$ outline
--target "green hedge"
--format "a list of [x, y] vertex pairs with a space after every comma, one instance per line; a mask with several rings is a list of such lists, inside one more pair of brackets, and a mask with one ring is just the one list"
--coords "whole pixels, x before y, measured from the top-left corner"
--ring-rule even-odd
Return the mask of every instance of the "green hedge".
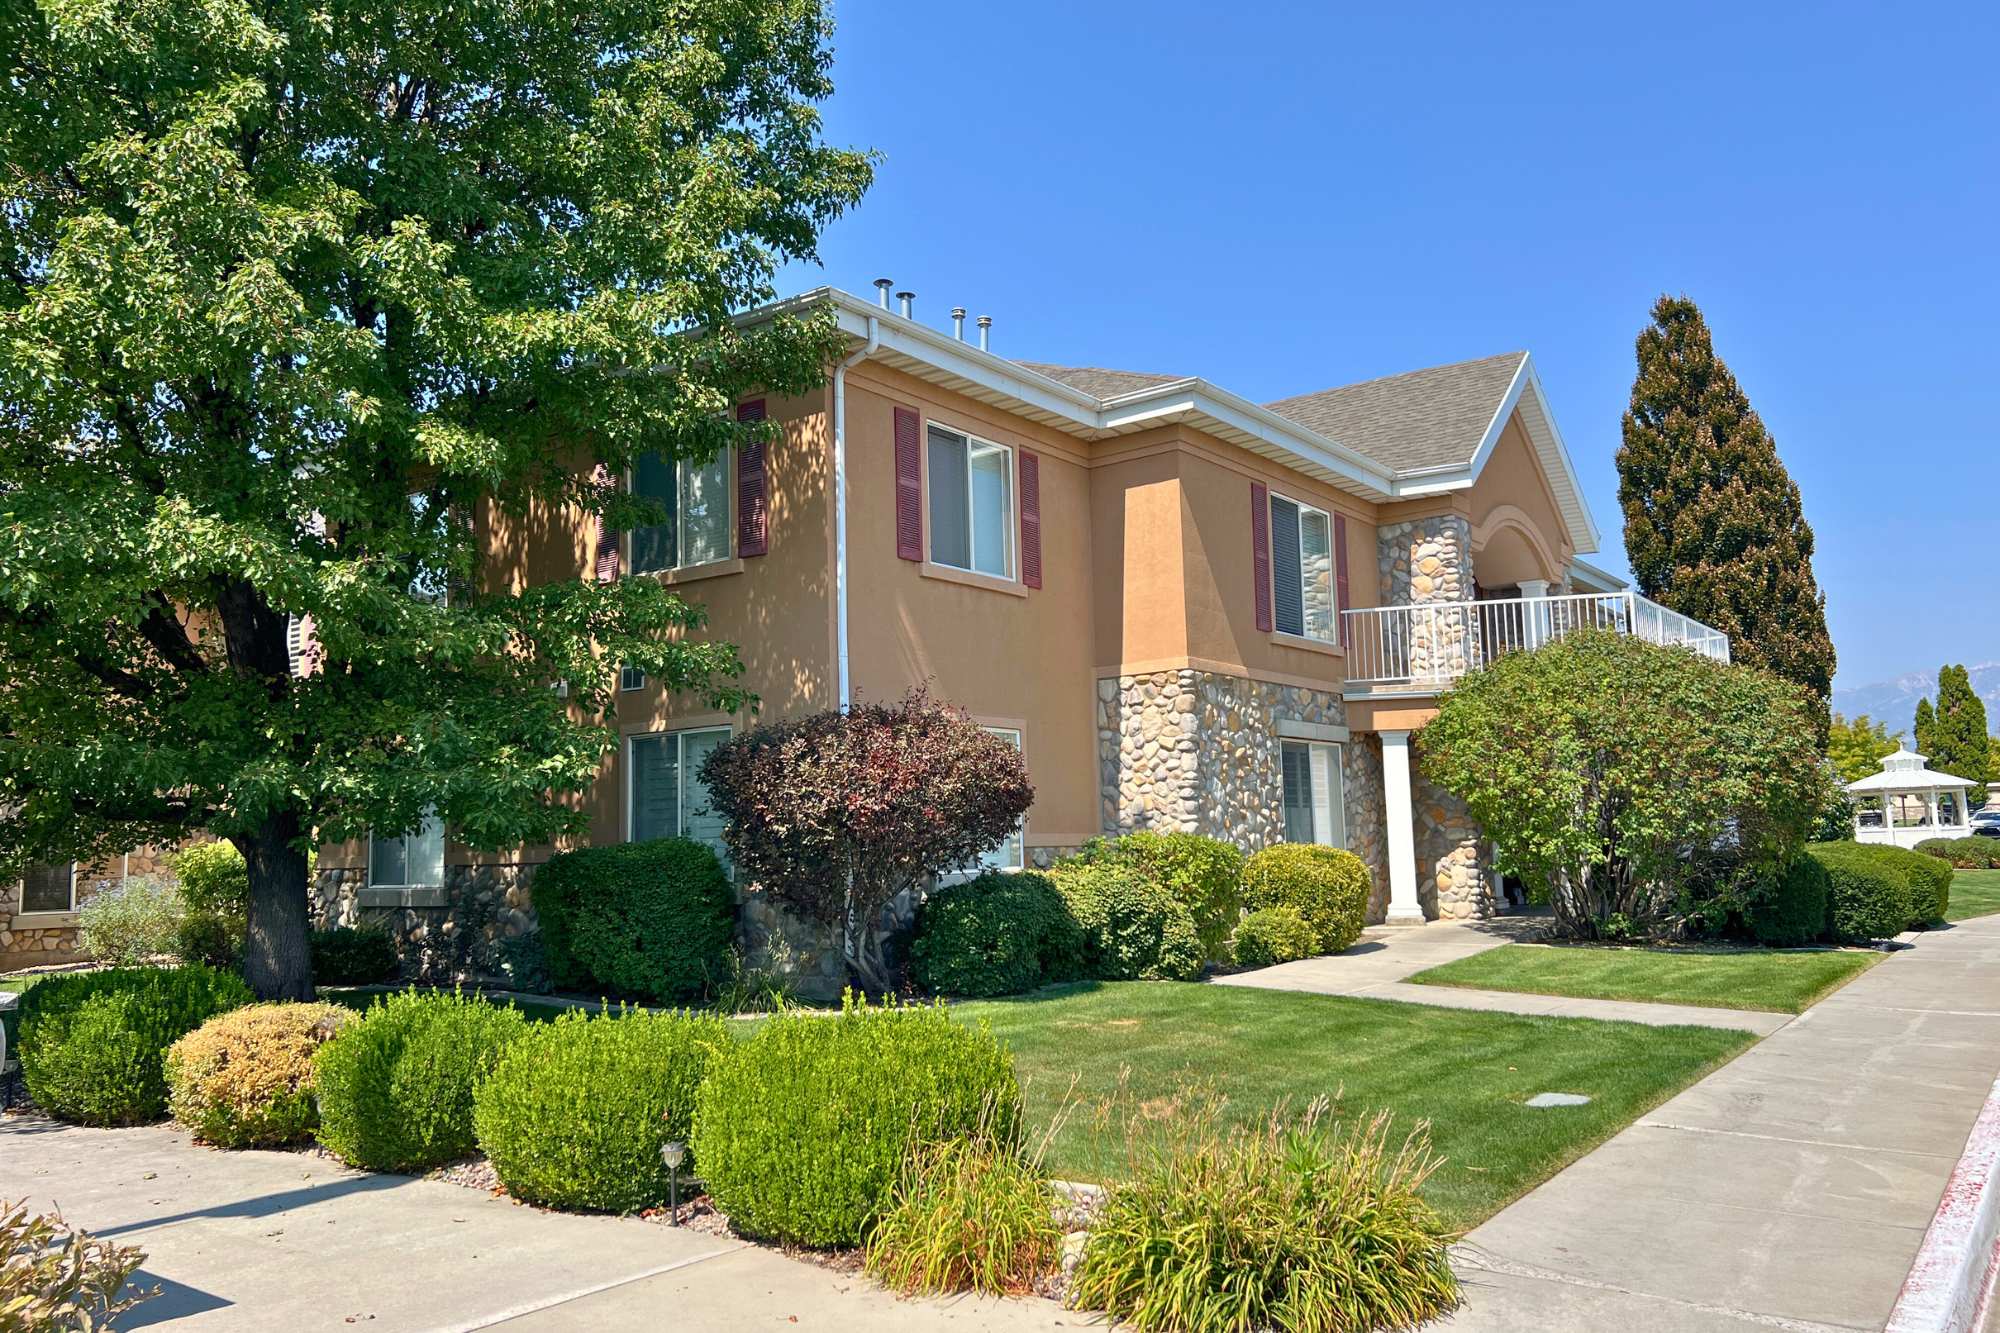
[[665, 1140], [689, 1140], [697, 1091], [712, 1059], [732, 1045], [727, 1023], [719, 1016], [684, 1013], [602, 1013], [591, 1017], [573, 1010], [550, 1023], [538, 1024], [505, 1050], [490, 1075], [476, 1088], [473, 1119], [478, 1141], [511, 1196], [549, 1206], [627, 1213], [668, 1201], [669, 1183], [660, 1148]]
[[1350, 851], [1312, 844], [1282, 843], [1267, 847], [1248, 858], [1244, 873], [1244, 906], [1251, 911], [1290, 906], [1312, 925], [1318, 936], [1318, 952], [1332, 955], [1350, 947], [1360, 938], [1372, 885], [1368, 867]]
[[399, 975], [400, 964], [394, 941], [386, 930], [375, 926], [342, 926], [316, 930], [311, 933], [309, 943], [315, 983], [325, 985], [366, 985], [395, 979]]
[[888, 1206], [893, 1185], [914, 1146], [983, 1133], [1011, 1144], [1019, 1135], [1020, 1095], [1011, 1055], [989, 1032], [956, 1023], [941, 1006], [871, 1010], [850, 1006], [839, 1017], [783, 1014], [766, 1021], [751, 1038], [715, 1061], [698, 1094], [692, 1149], [715, 1204], [746, 1235], [818, 1246], [857, 1245]]
[[26, 992], [20, 1002], [20, 1062], [25, 1083], [36, 1105], [55, 1118], [90, 1125], [133, 1125], [159, 1120], [166, 1114], [168, 1091], [164, 1066], [166, 1048], [216, 1015], [250, 1003], [254, 998], [247, 985], [234, 974], [197, 965], [172, 968], [119, 968], [46, 977]]
[[729, 976], [736, 917], [735, 895], [718, 857], [702, 843], [676, 838], [584, 848], [556, 854], [535, 873], [532, 891], [550, 978], [557, 989], [585, 990], [664, 1003], [692, 1002]]
[[1944, 921], [1948, 912], [1950, 891], [1955, 872], [1954, 866], [1945, 861], [1913, 850], [1883, 847], [1877, 850], [1895, 853], [1905, 868], [1911, 884], [1911, 902], [1908, 922], [1911, 927], [1921, 927]]
[[918, 912], [911, 948], [911, 976], [919, 986], [933, 993], [977, 997], [1017, 993], [1079, 976], [1083, 966], [1084, 935], [1052, 878], [1038, 871], [1014, 873], [988, 872], [970, 881], [932, 893]]
[[1101, 980], [1192, 980], [1200, 974], [1204, 954], [1189, 910], [1165, 886], [1127, 865], [1115, 862], [1088, 863], [1072, 861], [1057, 867], [1056, 884], [1083, 935], [1083, 975]]
[[1912, 901], [1912, 887], [1907, 867], [1894, 859], [1876, 855], [1883, 847], [1846, 842], [1809, 844], [1807, 852], [1829, 873], [1827, 933], [1838, 942], [1861, 943], [1892, 938], [1908, 927]]
[[1230, 843], [1190, 832], [1141, 830], [1116, 837], [1091, 839], [1080, 850], [1074, 861], [1085, 864], [1110, 863], [1129, 866], [1164, 889], [1189, 910], [1205, 957], [1219, 960], [1227, 955], [1227, 945], [1242, 909], [1242, 877], [1245, 861], [1244, 852]]
[[528, 1024], [518, 1009], [459, 993], [403, 991], [372, 1004], [361, 1019], [318, 1050], [315, 1060], [322, 1144], [352, 1166], [387, 1171], [424, 1170], [471, 1154], [477, 1143], [472, 1114], [474, 1090], [511, 1044], [522, 1036]]
[[1935, 838], [1918, 843], [1914, 850], [1920, 853], [1944, 860], [1956, 869], [1985, 869], [2000, 868], [2000, 838], [1973, 837]]
[[1261, 967], [1313, 957], [1319, 950], [1319, 933], [1294, 907], [1281, 906], [1261, 909], [1244, 915], [1234, 936], [1234, 958], [1237, 964], [1247, 967]]
[[1812, 856], [1800, 855], [1778, 876], [1750, 898], [1745, 910], [1746, 926], [1760, 943], [1776, 947], [1795, 947], [1807, 944], [1826, 933], [1832, 884], [1825, 866]]

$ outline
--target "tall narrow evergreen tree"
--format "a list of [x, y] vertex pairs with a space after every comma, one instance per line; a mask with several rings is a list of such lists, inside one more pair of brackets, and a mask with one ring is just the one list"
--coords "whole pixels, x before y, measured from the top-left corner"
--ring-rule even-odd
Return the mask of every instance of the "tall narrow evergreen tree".
[[1932, 753], [1933, 733], [1935, 722], [1935, 713], [1931, 700], [1927, 697], [1919, 700], [1916, 707], [1913, 728], [1913, 745], [1916, 752], [1927, 756]]
[[1726, 365], [1714, 353], [1709, 328], [1692, 300], [1662, 296], [1653, 309], [1653, 322], [1637, 337], [1637, 370], [1617, 461], [1627, 554], [1641, 593], [1729, 634], [1734, 660], [1771, 671], [1808, 689], [1817, 699], [1816, 717], [1822, 745], [1830, 722], [1829, 697], [1836, 658], [1811, 564], [1815, 538], [1803, 515], [1800, 492], [1778, 457], [1774, 441]]
[[1947, 665], [1940, 669], [1935, 708], [1928, 699], [1919, 702], [1917, 717], [1921, 751], [1927, 755], [1934, 770], [1969, 779], [1978, 784], [1974, 799], [1984, 796], [1985, 784], [1993, 779], [1993, 768], [1985, 705], [1973, 688], [1964, 665]]

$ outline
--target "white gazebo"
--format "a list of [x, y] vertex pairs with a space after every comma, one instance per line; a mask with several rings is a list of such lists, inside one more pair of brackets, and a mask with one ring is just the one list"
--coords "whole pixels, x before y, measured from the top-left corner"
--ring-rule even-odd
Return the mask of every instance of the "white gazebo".
[[1900, 747], [1896, 752], [1882, 759], [1882, 771], [1847, 785], [1845, 791], [1854, 809], [1856, 841], [1863, 843], [1886, 843], [1909, 848], [1928, 838], [1969, 835], [1967, 792], [1976, 785], [1969, 780], [1930, 770], [1925, 757]]

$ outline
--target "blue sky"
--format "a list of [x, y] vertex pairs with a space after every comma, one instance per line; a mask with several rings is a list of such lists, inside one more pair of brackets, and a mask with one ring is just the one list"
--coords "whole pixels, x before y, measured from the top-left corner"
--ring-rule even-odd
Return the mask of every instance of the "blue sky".
[[[994, 349], [1010, 356], [1202, 376], [1259, 400], [1524, 346], [1533, 352], [1605, 539], [1596, 562], [1624, 573], [1613, 456], [1633, 371], [1632, 341], [1661, 291], [1694, 297], [1803, 491], [1845, 686], [1956, 661], [2000, 660], [2000, 347], [2000, 82], [1992, 74], [2000, 6], [1232, 4], [842, 2], [828, 137], [884, 155], [870, 196], [823, 237], [824, 270], [788, 273], [788, 288], [828, 281], [864, 294], [878, 275], [918, 292], [917, 315], [943, 326], [954, 303], [995, 316]], [[1996, 572], [1979, 580], [1964, 572], [1983, 555]]]

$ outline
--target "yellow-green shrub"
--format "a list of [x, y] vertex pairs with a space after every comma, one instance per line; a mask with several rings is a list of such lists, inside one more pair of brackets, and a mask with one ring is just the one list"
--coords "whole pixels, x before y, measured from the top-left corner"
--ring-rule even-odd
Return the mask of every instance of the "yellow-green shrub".
[[1372, 881], [1366, 865], [1350, 851], [1315, 844], [1281, 843], [1267, 847], [1248, 858], [1244, 872], [1244, 907], [1251, 912], [1278, 907], [1292, 907], [1312, 926], [1318, 937], [1318, 952], [1332, 954], [1349, 948], [1359, 939], [1364, 923]]
[[170, 1113], [199, 1139], [226, 1148], [278, 1147], [306, 1140], [317, 1124], [313, 1060], [320, 1046], [358, 1016], [339, 1005], [311, 1003], [268, 1003], [249, 1006], [220, 1015], [177, 1040], [168, 1050], [166, 1064]]

